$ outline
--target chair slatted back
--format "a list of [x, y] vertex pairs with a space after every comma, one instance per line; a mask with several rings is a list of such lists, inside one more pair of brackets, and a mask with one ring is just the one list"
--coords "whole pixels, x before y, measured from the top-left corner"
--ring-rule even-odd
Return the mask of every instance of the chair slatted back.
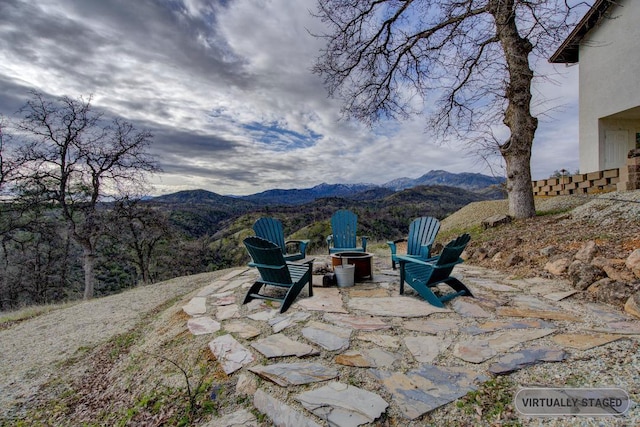
[[283, 284], [292, 285], [292, 279], [281, 249], [275, 243], [256, 236], [245, 238], [243, 242], [249, 253], [253, 261], [253, 265], [257, 268], [264, 282], [275, 284]]
[[286, 255], [286, 248], [282, 223], [278, 219], [269, 217], [264, 217], [259, 219], [254, 223], [253, 228], [256, 236], [272, 242], [281, 248], [282, 253]]
[[470, 234], [465, 233], [450, 241], [443, 249], [434, 267], [434, 270], [430, 282], [435, 282], [449, 277], [455, 265], [462, 262], [460, 256], [469, 242], [470, 240]]
[[418, 256], [422, 255], [422, 246], [433, 244], [440, 227], [440, 223], [436, 218], [430, 217], [420, 217], [413, 220], [409, 228], [409, 232], [407, 240], [407, 255], [411, 255]]
[[356, 232], [357, 224], [357, 215], [349, 210], [337, 210], [331, 218], [331, 223], [333, 238], [333, 246], [336, 248], [355, 248], [357, 240]]

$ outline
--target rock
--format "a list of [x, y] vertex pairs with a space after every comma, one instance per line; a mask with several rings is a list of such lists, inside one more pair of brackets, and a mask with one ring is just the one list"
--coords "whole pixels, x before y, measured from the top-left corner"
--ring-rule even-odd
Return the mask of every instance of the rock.
[[247, 369], [263, 378], [273, 382], [283, 387], [287, 387], [293, 385], [299, 385], [325, 381], [335, 378], [339, 375], [338, 370], [332, 367], [325, 366], [319, 363], [300, 362], [298, 363], [281, 363], [263, 366], [261, 365], [253, 366]]
[[251, 352], [234, 339], [231, 335], [227, 334], [216, 338], [209, 343], [209, 347], [213, 355], [217, 358], [225, 373], [228, 375], [248, 364], [254, 361], [254, 357]]
[[185, 305], [182, 308], [184, 312], [191, 316], [201, 315], [206, 313], [206, 297], [194, 297]]
[[522, 244], [523, 240], [518, 237], [514, 237], [510, 240], [506, 241], [504, 245], [503, 244], [503, 249], [507, 251], [512, 251]]
[[394, 402], [402, 415], [411, 420], [415, 419], [441, 406], [449, 403], [476, 389], [475, 382], [486, 380], [485, 376], [470, 369], [459, 367], [443, 367], [426, 364], [421, 364], [417, 368], [407, 372], [396, 372], [385, 370], [372, 369], [369, 371], [373, 377], [379, 381], [388, 393], [392, 395]]
[[503, 224], [509, 224], [512, 220], [512, 216], [502, 214], [498, 214], [485, 219], [482, 221], [482, 225], [483, 229], [493, 228]]
[[284, 402], [259, 389], [254, 396], [253, 404], [258, 411], [267, 415], [272, 420], [272, 425], [279, 426], [314, 427], [321, 427], [320, 425], [285, 403]]
[[624, 311], [636, 317], [640, 318], [640, 292], [637, 292], [631, 296], [626, 302], [624, 306]]
[[625, 264], [628, 269], [632, 271], [636, 278], [640, 278], [640, 249], [635, 249], [629, 256], [626, 260]]
[[593, 283], [607, 276], [603, 269], [591, 264], [587, 264], [579, 260], [574, 260], [566, 271], [574, 287], [579, 290], [585, 290]]
[[547, 262], [544, 267], [544, 271], [545, 270], [554, 275], [561, 275], [565, 273], [571, 263], [570, 259], [564, 258], [559, 258], [555, 260]]
[[331, 381], [328, 385], [312, 390], [301, 393], [295, 397], [305, 408], [327, 422], [332, 426], [341, 427], [353, 427], [374, 422], [388, 407], [388, 403], [375, 393], [346, 384]]
[[540, 255], [547, 257], [550, 257], [554, 255], [558, 252], [558, 250], [556, 246], [548, 246], [539, 250]]
[[187, 326], [190, 332], [194, 335], [200, 335], [213, 333], [219, 331], [221, 328], [221, 324], [209, 317], [198, 317], [194, 318], [190, 318], [187, 322]]
[[497, 246], [493, 246], [488, 249], [487, 257], [489, 258], [493, 258], [499, 251], [499, 249]]
[[482, 247], [476, 250], [474, 254], [477, 260], [481, 261], [487, 258], [488, 254], [488, 250], [486, 248]]
[[617, 305], [623, 305], [631, 295], [633, 288], [629, 285], [625, 283], [616, 281], [610, 278], [604, 278], [592, 284], [587, 290], [592, 295], [599, 301], [602, 302]]
[[621, 259], [612, 259], [599, 257], [592, 260], [592, 264], [596, 266], [601, 268], [607, 275], [610, 278], [617, 281], [630, 282], [634, 280], [634, 277], [632, 273], [625, 269], [625, 261]]
[[598, 251], [595, 241], [588, 241], [581, 247], [575, 255], [574, 258], [583, 262], [588, 263], [592, 260]]
[[489, 372], [498, 375], [508, 374], [532, 365], [544, 362], [559, 362], [565, 360], [567, 356], [566, 352], [562, 350], [550, 348], [529, 348], [517, 352], [504, 355], [497, 359], [496, 362], [489, 367]]
[[513, 254], [509, 255], [505, 261], [505, 265], [508, 267], [511, 267], [516, 265], [524, 261], [524, 258], [520, 255], [516, 253], [511, 253]]
[[221, 426], [232, 427], [258, 427], [257, 417], [246, 409], [242, 409], [237, 411], [230, 414], [225, 415], [221, 417], [216, 417], [201, 427], [217, 427]]
[[586, 350], [612, 342], [623, 337], [619, 335], [603, 333], [595, 334], [586, 334], [569, 333], [565, 334], [558, 334], [551, 338], [555, 343], [564, 347], [568, 347], [580, 350]]
[[236, 386], [236, 392], [241, 395], [252, 396], [256, 392], [257, 388], [257, 382], [255, 378], [244, 373], [240, 373]]
[[491, 259], [492, 262], [497, 263], [501, 262], [503, 258], [503, 253], [500, 251], [496, 253]]
[[268, 358], [291, 356], [304, 357], [302, 356], [314, 355], [319, 353], [316, 349], [309, 345], [292, 339], [280, 333], [278, 333], [258, 340], [250, 345]]

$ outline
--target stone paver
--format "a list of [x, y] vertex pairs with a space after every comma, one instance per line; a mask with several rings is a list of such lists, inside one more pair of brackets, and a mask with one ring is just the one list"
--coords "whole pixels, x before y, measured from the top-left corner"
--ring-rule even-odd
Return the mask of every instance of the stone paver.
[[207, 298], [205, 297], [194, 297], [185, 305], [182, 308], [185, 313], [192, 316], [205, 314], [207, 310], [206, 306], [206, 302]]
[[454, 346], [453, 355], [468, 362], [475, 363], [480, 363], [493, 357], [521, 343], [537, 339], [553, 333], [556, 329], [526, 329], [524, 330], [514, 330], [502, 331], [493, 333], [488, 336], [483, 335], [479, 337], [475, 336], [459, 342]]
[[350, 344], [351, 329], [344, 328], [319, 322], [314, 321], [308, 323], [306, 327], [302, 329], [301, 334], [308, 340], [329, 351], [342, 351], [347, 349]]
[[415, 419], [436, 408], [463, 396], [468, 392], [476, 389], [475, 381], [485, 377], [470, 369], [438, 366], [425, 364], [407, 373], [370, 369], [372, 376], [378, 380], [393, 397], [394, 402], [405, 417], [409, 419]]
[[324, 320], [340, 326], [346, 327], [359, 330], [369, 331], [390, 329], [391, 325], [381, 318], [373, 316], [357, 316], [333, 313], [326, 313], [323, 317]]
[[498, 358], [489, 368], [489, 372], [499, 375], [507, 374], [534, 364], [545, 362], [559, 362], [565, 360], [567, 356], [566, 352], [562, 350], [550, 348], [531, 348], [512, 353], [506, 354]]
[[[201, 289], [182, 309], [189, 315], [186, 326], [193, 335], [227, 333], [210, 341], [209, 347], [227, 375], [236, 376], [235, 391], [238, 395], [251, 396], [253, 404], [213, 419], [207, 425], [259, 425], [254, 410], [266, 415], [271, 426], [340, 426], [377, 425], [382, 414], [390, 409], [408, 420], [416, 420], [436, 408], [451, 403], [494, 375], [506, 375], [535, 364], [560, 362], [571, 363], [570, 355], [621, 339], [637, 339], [640, 335], [640, 322], [619, 310], [604, 304], [584, 303], [572, 297], [576, 291], [566, 282], [541, 278], [510, 279], [495, 271], [464, 265], [456, 267], [458, 277], [470, 287], [475, 297], [458, 297], [446, 303], [444, 309], [432, 306], [407, 287], [407, 295], [399, 295], [398, 271], [380, 271], [380, 261], [373, 259], [376, 270], [372, 279], [349, 288], [314, 287], [314, 297], [308, 297], [305, 290], [284, 315], [278, 312], [279, 305], [258, 300], [242, 305], [244, 294], [257, 275], [255, 270], [239, 269]], [[369, 376], [365, 384], [374, 384], [370, 390], [348, 382], [356, 370]], [[275, 387], [283, 388], [285, 394], [273, 392]], [[316, 287], [322, 281], [322, 276], [315, 276]], [[590, 314], [591, 321], [585, 321], [585, 314]], [[295, 399], [296, 407], [289, 405]]]
[[213, 333], [219, 331], [221, 328], [221, 324], [209, 317], [198, 317], [194, 318], [190, 318], [187, 322], [187, 326], [190, 332], [194, 335], [200, 335]]
[[388, 405], [379, 395], [357, 387], [336, 382], [330, 382], [326, 386], [294, 396], [304, 407], [321, 418], [327, 420], [330, 425], [338, 427], [356, 427], [362, 424], [374, 422], [385, 411]]
[[552, 337], [552, 340], [560, 346], [572, 348], [580, 350], [586, 350], [612, 342], [622, 338], [622, 335], [618, 335], [601, 333], [599, 334], [558, 334]]
[[335, 361], [337, 363], [345, 366], [362, 367], [375, 367], [388, 368], [392, 366], [396, 361], [400, 360], [402, 356], [398, 353], [391, 352], [378, 347], [375, 347], [370, 349], [350, 350], [336, 356]]
[[250, 371], [283, 387], [295, 385], [307, 384], [329, 380], [337, 377], [338, 373], [337, 369], [323, 365], [319, 363], [307, 362], [302, 362], [298, 363], [281, 363], [262, 366], [254, 366], [249, 368]]
[[217, 358], [226, 374], [232, 373], [240, 369], [245, 365], [249, 364], [254, 361], [254, 357], [252, 353], [238, 342], [232, 336], [227, 334], [214, 339], [209, 344], [210, 349], [215, 357]]
[[265, 414], [270, 418], [275, 426], [284, 427], [320, 427], [322, 426], [285, 403], [262, 391], [258, 390], [254, 396], [253, 403], [256, 409]]
[[375, 316], [412, 317], [425, 317], [435, 313], [448, 313], [452, 310], [439, 308], [425, 302], [416, 298], [405, 296], [395, 296], [393, 297], [367, 298], [353, 298], [349, 300], [348, 305], [352, 310], [362, 311]]
[[319, 353], [317, 349], [307, 344], [293, 340], [285, 335], [279, 333], [260, 339], [250, 345], [253, 347], [266, 357], [271, 358], [287, 356], [295, 356], [299, 357], [313, 355]]

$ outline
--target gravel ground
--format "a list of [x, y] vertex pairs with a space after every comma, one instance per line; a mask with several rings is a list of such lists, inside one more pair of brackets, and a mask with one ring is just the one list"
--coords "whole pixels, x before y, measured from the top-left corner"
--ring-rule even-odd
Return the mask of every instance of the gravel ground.
[[209, 284], [213, 278], [223, 275], [226, 271], [220, 271], [173, 279], [153, 286], [143, 286], [115, 295], [83, 302], [30, 319], [18, 323], [0, 332], [0, 417], [6, 414], [13, 405], [32, 398], [49, 379], [56, 376], [63, 362], [83, 354], [89, 349], [135, 327], [147, 313], [178, 297]]

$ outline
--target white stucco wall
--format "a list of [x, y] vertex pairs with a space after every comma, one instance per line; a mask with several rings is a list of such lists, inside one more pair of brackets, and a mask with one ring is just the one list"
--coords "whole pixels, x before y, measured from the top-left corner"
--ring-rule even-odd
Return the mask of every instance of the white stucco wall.
[[607, 117], [640, 105], [640, 0], [621, 0], [621, 6], [613, 6], [610, 10], [613, 19], [602, 18], [599, 26], [591, 30], [581, 43], [579, 54], [579, 129], [580, 145], [579, 152], [580, 172], [585, 173], [605, 169], [604, 139], [606, 130], [628, 130], [628, 149], [635, 148], [635, 134], [640, 131], [640, 120], [627, 117]]

